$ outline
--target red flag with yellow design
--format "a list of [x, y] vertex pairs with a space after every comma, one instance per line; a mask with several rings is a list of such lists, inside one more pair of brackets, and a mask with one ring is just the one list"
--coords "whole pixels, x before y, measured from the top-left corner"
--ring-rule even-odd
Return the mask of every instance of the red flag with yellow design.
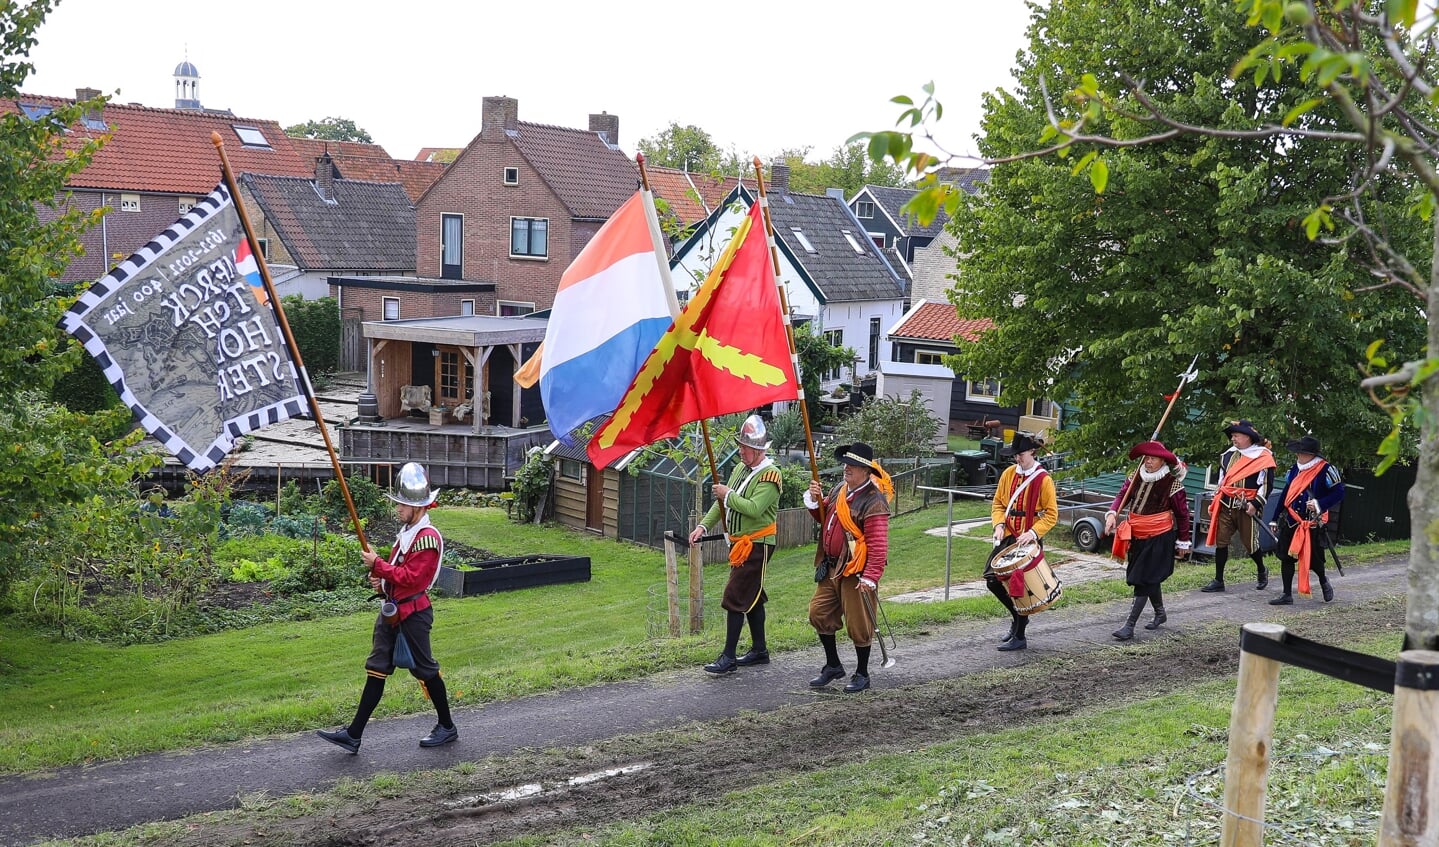
[[785, 317], [781, 310], [760, 204], [755, 203], [701, 287], [647, 359], [612, 416], [590, 441], [587, 455], [601, 468], [634, 449], [677, 434], [684, 424], [711, 417], [745, 411], [778, 400], [797, 399], [798, 385], [789, 346]]

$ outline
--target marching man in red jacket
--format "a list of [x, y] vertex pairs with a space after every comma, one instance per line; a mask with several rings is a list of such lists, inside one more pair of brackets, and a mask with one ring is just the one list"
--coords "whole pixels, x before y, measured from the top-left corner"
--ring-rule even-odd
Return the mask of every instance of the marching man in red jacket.
[[372, 650], [365, 663], [367, 679], [352, 724], [332, 731], [320, 730], [316, 734], [353, 754], [358, 753], [364, 728], [383, 694], [386, 680], [398, 666], [407, 666], [411, 675], [416, 678], [435, 707], [439, 721], [433, 730], [419, 741], [420, 747], [433, 747], [456, 741], [459, 734], [451, 719], [446, 688], [429, 643], [434, 614], [428, 592], [439, 572], [444, 540], [428, 518], [427, 511], [435, 502], [439, 491], [430, 490], [427, 474], [421, 464], [410, 462], [401, 467], [397, 493], [386, 495], [397, 504], [396, 513], [402, 525], [388, 561], [367, 550], [360, 553], [370, 571], [370, 584], [386, 598], [372, 632]]

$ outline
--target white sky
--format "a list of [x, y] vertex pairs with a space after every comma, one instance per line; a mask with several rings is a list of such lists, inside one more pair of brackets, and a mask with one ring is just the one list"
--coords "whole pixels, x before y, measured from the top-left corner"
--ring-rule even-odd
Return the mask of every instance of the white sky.
[[514, 3], [444, 0], [408, 3], [373, 0], [254, 0], [224, 5], [186, 0], [62, 0], [39, 30], [26, 93], [68, 97], [84, 86], [117, 95], [114, 101], [170, 108], [175, 100], [174, 67], [188, 56], [200, 73], [199, 98], [207, 108], [228, 108], [240, 117], [277, 120], [282, 126], [334, 116], [353, 120], [396, 158], [411, 158], [422, 147], [463, 147], [480, 131], [481, 98], [501, 94], [519, 99], [519, 120], [584, 129], [590, 113], [605, 111], [620, 117], [620, 146], [629, 153], [672, 121], [704, 128], [720, 147], [767, 159], [782, 149], [810, 146], [809, 161], [825, 159], [853, 133], [892, 128], [901, 108], [888, 101], [899, 93], [919, 98], [923, 83], [933, 80], [946, 114], [935, 135], [953, 153], [973, 153], [982, 92], [1013, 85], [1010, 69], [1023, 42], [1029, 13], [1022, 0], [953, 0], [921, 6], [858, 0], [723, 0], [717, 3], [554, 0]]

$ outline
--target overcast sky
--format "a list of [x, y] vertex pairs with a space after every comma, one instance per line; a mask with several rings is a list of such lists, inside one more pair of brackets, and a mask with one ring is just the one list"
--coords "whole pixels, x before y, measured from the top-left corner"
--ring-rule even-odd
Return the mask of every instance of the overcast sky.
[[333, 116], [351, 119], [396, 158], [412, 158], [421, 147], [463, 147], [480, 131], [481, 98], [501, 94], [518, 99], [520, 120], [587, 129], [589, 113], [605, 111], [620, 117], [620, 146], [628, 152], [673, 121], [706, 129], [721, 147], [765, 158], [783, 149], [810, 147], [809, 161], [825, 159], [854, 132], [891, 129], [900, 110], [888, 100], [899, 93], [918, 97], [923, 83], [933, 80], [946, 115], [936, 135], [953, 152], [973, 153], [982, 92], [1013, 85], [1010, 69], [1023, 42], [1029, 12], [1021, 0], [963, 1], [931, 4], [730, 0], [721, 3], [548, 0], [510, 4], [455, 0], [416, 2], [267, 0], [218, 5], [181, 0], [62, 0], [39, 31], [26, 93], [71, 97], [82, 86], [117, 94], [117, 102], [172, 108], [175, 97], [173, 70], [186, 57], [198, 68], [200, 102], [247, 118], [276, 120], [283, 126]]

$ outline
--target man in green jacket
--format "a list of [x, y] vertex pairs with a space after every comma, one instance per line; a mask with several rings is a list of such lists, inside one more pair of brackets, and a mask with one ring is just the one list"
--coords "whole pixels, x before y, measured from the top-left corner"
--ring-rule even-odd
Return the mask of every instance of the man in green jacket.
[[[721, 604], [727, 612], [725, 645], [717, 660], [704, 666], [705, 671], [716, 676], [734, 673], [739, 666], [770, 663], [764, 632], [765, 610], [764, 572], [777, 538], [776, 521], [782, 486], [782, 474], [766, 453], [770, 446], [763, 418], [752, 414], [743, 423], [737, 437], [740, 459], [727, 484], [714, 484], [712, 490], [715, 502], [689, 537], [691, 544], [698, 543], [710, 527], [718, 526], [722, 507], [728, 532], [731, 569]], [[746, 618], [750, 626], [751, 650], [736, 659], [738, 639]]]

